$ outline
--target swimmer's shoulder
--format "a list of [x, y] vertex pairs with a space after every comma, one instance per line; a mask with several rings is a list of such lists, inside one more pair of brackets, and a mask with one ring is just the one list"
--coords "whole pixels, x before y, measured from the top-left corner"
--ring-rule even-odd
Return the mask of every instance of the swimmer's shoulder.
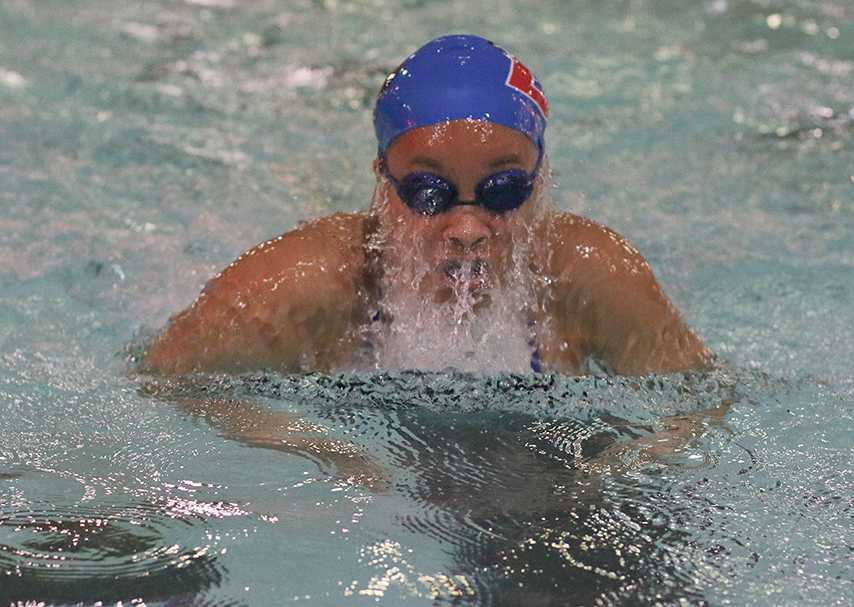
[[298, 368], [306, 357], [314, 361], [313, 368], [326, 368], [347, 351], [346, 335], [362, 316], [364, 248], [366, 217], [354, 214], [337, 214], [307, 222], [288, 232], [259, 244], [246, 252], [208, 282], [203, 291], [190, 307], [173, 317], [166, 329], [149, 347], [143, 368], [164, 373], [184, 373], [194, 371], [242, 371], [263, 368], [290, 370]]
[[337, 282], [351, 280], [362, 273], [365, 260], [365, 239], [367, 235], [368, 218], [364, 213], [338, 213], [303, 222], [293, 229], [259, 244], [242, 254], [207, 284], [206, 291], [228, 284], [234, 289], [243, 291], [257, 286], [267, 290], [272, 282], [303, 276], [307, 279], [318, 280], [317, 287], [328, 280]]
[[588, 218], [570, 213], [556, 213], [547, 226], [546, 239], [548, 246], [548, 272], [555, 278], [571, 278], [576, 281], [585, 279], [599, 281], [607, 278], [611, 280], [626, 277], [641, 279], [651, 278], [650, 268], [643, 256], [624, 236], [602, 224]]
[[592, 220], [567, 213], [555, 216], [549, 227], [548, 243], [552, 249], [548, 267], [553, 286], [552, 299], [562, 322], [563, 337], [568, 341], [577, 336], [584, 344], [586, 352], [604, 363], [616, 373], [633, 375], [651, 372], [668, 372], [709, 367], [713, 360], [712, 354], [684, 322], [657, 282], [649, 265], [640, 252], [618, 233]]

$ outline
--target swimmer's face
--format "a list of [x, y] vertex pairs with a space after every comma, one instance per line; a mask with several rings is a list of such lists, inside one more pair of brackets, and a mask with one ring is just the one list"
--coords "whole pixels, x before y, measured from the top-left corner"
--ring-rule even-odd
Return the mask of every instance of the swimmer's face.
[[[399, 283], [439, 302], [450, 299], [459, 289], [461, 275], [465, 277], [465, 289], [475, 292], [502, 285], [511, 261], [515, 234], [533, 222], [536, 192], [517, 209], [499, 215], [478, 205], [458, 205], [436, 215], [426, 216], [410, 208], [398, 196], [393, 185], [384, 179], [375, 162], [379, 190], [375, 210], [387, 239], [386, 266], [394, 267]], [[387, 172], [399, 181], [412, 172], [427, 172], [435, 174], [456, 185], [459, 201], [474, 201], [476, 185], [487, 177], [501, 171], [517, 169], [530, 173], [536, 166], [538, 150], [529, 138], [515, 130], [483, 121], [458, 120], [438, 125], [418, 128], [401, 135], [386, 151]]]

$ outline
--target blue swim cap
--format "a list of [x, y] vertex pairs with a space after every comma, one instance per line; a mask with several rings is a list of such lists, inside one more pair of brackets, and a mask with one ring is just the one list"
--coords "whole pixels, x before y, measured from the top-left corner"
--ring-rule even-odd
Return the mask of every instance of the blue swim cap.
[[449, 35], [432, 40], [413, 53], [388, 77], [378, 96], [374, 112], [374, 125], [381, 156], [398, 136], [412, 129], [459, 119], [484, 120], [514, 129], [528, 136], [542, 153], [544, 143], [543, 136], [548, 114], [548, 105], [541, 85], [520, 61], [488, 40], [474, 35]]

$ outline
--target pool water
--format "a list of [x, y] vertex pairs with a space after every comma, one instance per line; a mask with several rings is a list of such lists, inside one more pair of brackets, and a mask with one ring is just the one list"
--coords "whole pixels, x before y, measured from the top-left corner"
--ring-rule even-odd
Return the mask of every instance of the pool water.
[[[852, 430], [854, 425], [854, 6], [847, 0], [744, 0], [498, 1], [485, 8], [438, 0], [167, 0], [139, 3], [8, 0], [0, 4], [0, 604], [284, 605], [619, 605], [623, 604], [844, 605], [854, 603]], [[196, 377], [167, 383], [135, 374], [133, 360], [145, 340], [195, 297], [207, 279], [247, 248], [320, 214], [365, 209], [372, 190], [371, 104], [383, 78], [404, 56], [432, 36], [461, 30], [488, 36], [524, 59], [544, 83], [552, 110], [547, 139], [558, 207], [592, 217], [622, 232], [644, 253], [670, 297], [726, 366], [712, 373], [640, 378], [568, 377], [529, 374], [392, 371], [295, 376]], [[323, 427], [328, 440], [359, 449], [354, 461], [375, 473], [373, 480], [348, 479], [347, 460], [320, 456], [309, 444], [239, 439], [225, 410], [249, 425], [256, 416], [284, 414]], [[697, 414], [724, 401], [733, 403], [727, 415], [678, 453], [652, 462], [616, 449], [667, 425], [667, 416]]]

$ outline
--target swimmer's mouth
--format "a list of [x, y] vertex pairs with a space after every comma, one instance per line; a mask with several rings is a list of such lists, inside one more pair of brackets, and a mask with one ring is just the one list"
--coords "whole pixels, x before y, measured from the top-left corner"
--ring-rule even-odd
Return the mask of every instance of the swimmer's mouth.
[[461, 261], [455, 260], [449, 261], [442, 265], [441, 271], [450, 282], [455, 284], [462, 283], [469, 283], [475, 287], [482, 287], [487, 280], [489, 273], [489, 266], [487, 262], [481, 259], [470, 261]]

